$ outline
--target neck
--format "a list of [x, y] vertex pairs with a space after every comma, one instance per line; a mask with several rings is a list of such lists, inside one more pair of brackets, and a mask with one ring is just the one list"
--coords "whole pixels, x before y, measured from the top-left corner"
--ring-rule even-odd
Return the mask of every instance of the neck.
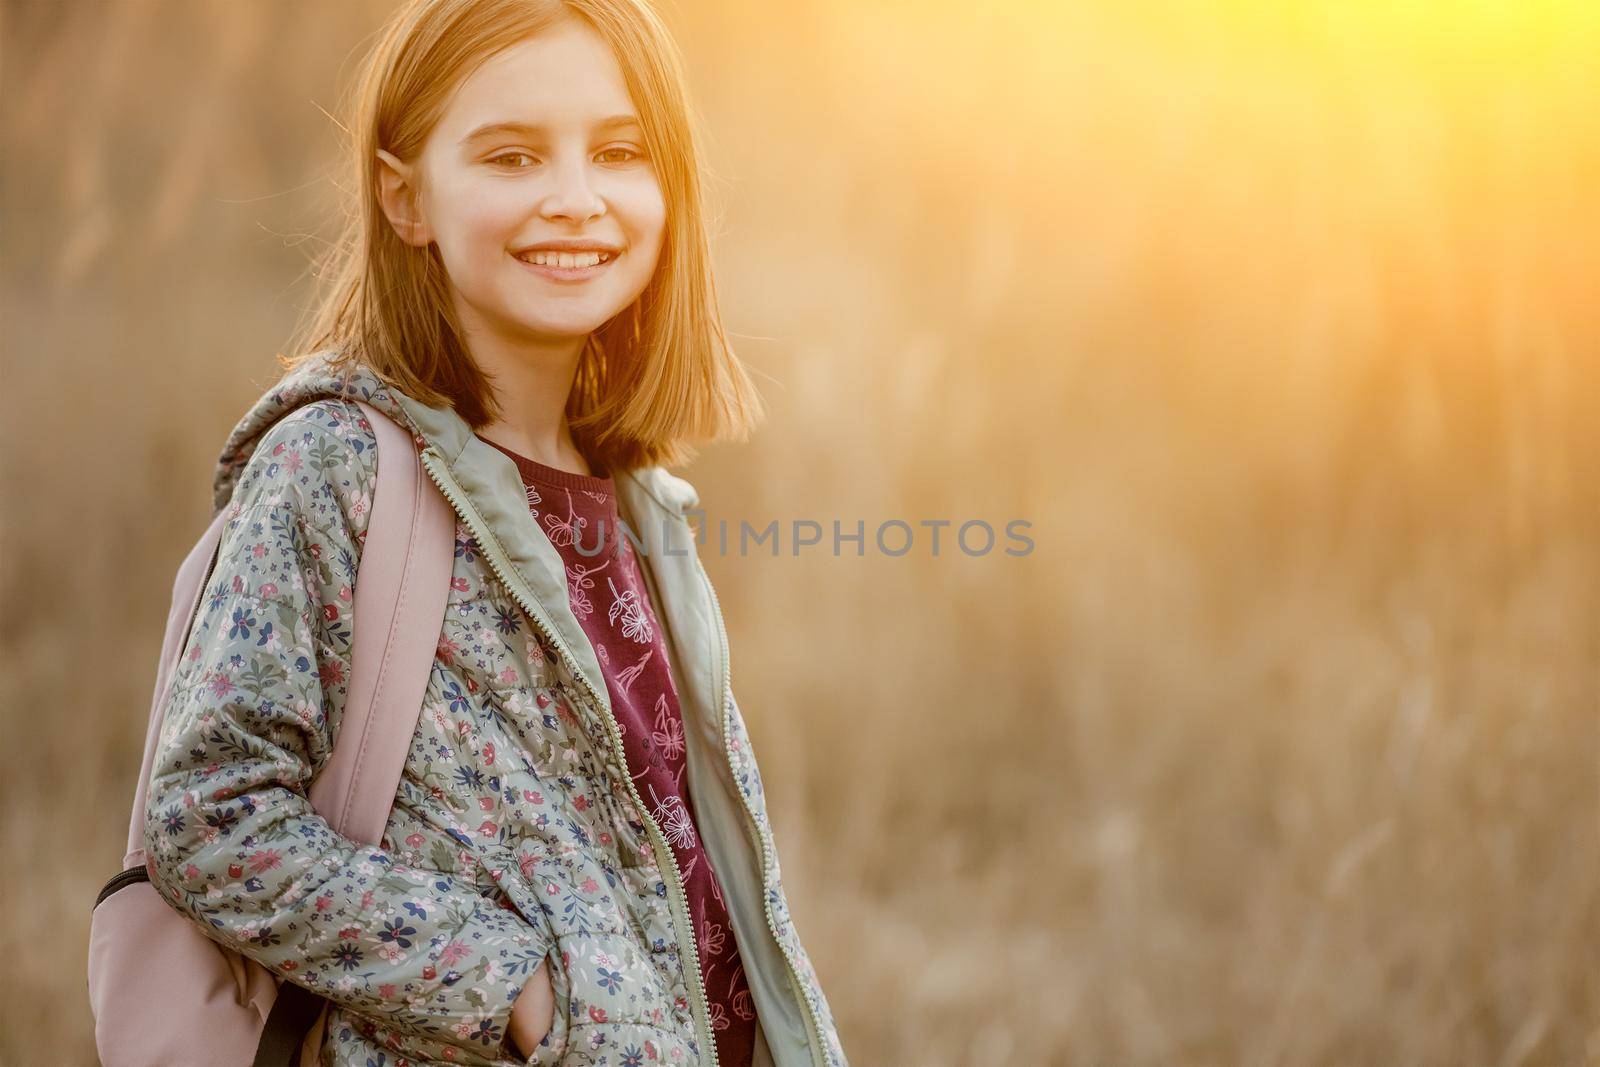
[[500, 411], [496, 418], [476, 431], [480, 436], [518, 454], [557, 469], [585, 476], [593, 472], [572, 438], [565, 410], [586, 337], [538, 339], [525, 337], [513, 340], [484, 331], [468, 331], [468, 347], [472, 358], [489, 379]]

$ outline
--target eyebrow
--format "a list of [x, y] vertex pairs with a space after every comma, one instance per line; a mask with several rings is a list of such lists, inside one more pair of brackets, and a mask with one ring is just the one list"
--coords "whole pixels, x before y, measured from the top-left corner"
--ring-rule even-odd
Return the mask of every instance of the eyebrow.
[[[536, 135], [544, 132], [545, 126], [515, 121], [502, 121], [481, 125], [463, 137], [459, 143], [463, 145], [495, 134]], [[607, 117], [599, 121], [596, 125], [598, 129], [605, 130], [628, 127], [637, 127], [641, 125], [637, 116], [630, 114], [620, 114]]]

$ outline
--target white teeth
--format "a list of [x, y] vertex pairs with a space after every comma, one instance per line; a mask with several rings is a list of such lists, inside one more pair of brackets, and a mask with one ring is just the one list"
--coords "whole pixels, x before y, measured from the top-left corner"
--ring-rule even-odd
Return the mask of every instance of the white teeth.
[[549, 251], [535, 251], [517, 257], [527, 262], [537, 265], [545, 265], [563, 268], [582, 268], [595, 266], [610, 259], [612, 253], [588, 252], [573, 253]]

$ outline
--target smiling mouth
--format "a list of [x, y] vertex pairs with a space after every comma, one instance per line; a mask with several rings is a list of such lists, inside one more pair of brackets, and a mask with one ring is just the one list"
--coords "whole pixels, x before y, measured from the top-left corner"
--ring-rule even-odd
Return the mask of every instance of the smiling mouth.
[[547, 280], [558, 282], [583, 282], [594, 278], [608, 270], [621, 253], [605, 252], [576, 252], [534, 251], [512, 255], [518, 262]]
[[553, 267], [563, 269], [585, 268], [604, 264], [616, 258], [616, 254], [609, 251], [579, 252], [561, 252], [550, 250], [538, 250], [517, 254], [515, 258], [530, 265]]

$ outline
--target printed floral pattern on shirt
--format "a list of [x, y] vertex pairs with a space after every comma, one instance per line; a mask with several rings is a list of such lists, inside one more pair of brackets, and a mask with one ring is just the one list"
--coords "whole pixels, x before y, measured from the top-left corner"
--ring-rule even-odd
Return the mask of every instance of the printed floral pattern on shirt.
[[628, 771], [647, 809], [673, 850], [689, 904], [720, 1064], [726, 1067], [748, 1067], [753, 1055], [756, 1015], [720, 884], [698, 837], [686, 775], [686, 744], [681, 712], [670, 669], [665, 638], [655, 618], [637, 555], [621, 529], [612, 478], [571, 473], [534, 461], [480, 438], [514, 459], [522, 476], [531, 513], [564, 562], [571, 609], [594, 647], [623, 741]]

